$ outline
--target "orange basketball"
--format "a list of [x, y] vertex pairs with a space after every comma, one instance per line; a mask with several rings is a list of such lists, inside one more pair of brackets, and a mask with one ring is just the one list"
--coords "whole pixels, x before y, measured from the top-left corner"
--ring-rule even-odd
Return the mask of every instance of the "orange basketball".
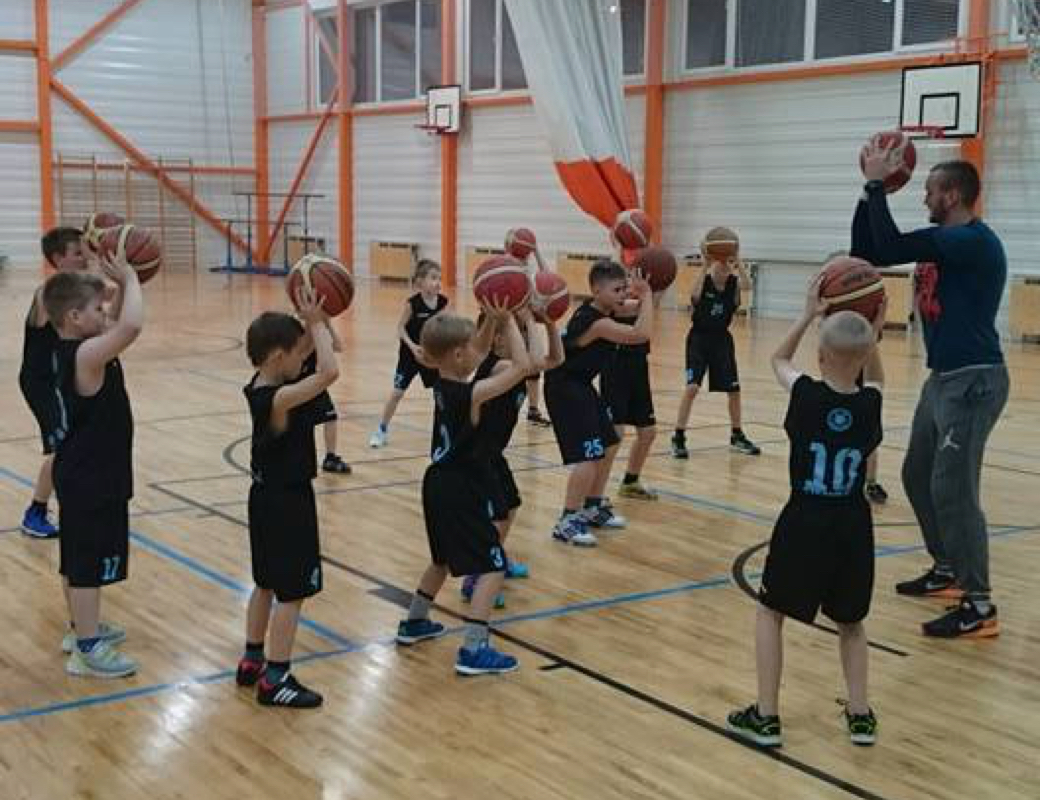
[[351, 271], [338, 261], [328, 256], [316, 253], [312, 253], [302, 257], [291, 269], [286, 286], [289, 296], [295, 306], [295, 295], [301, 284], [313, 290], [323, 301], [322, 309], [330, 317], [338, 316], [349, 308], [354, 295], [354, 280]]
[[640, 209], [632, 209], [621, 212], [616, 219], [612, 231], [612, 239], [624, 249], [636, 249], [646, 247], [650, 244], [653, 231], [652, 222], [645, 212]]
[[97, 253], [124, 258], [134, 269], [140, 282], [144, 284], [157, 273], [161, 265], [161, 245], [151, 232], [146, 229], [129, 224], [125, 224], [117, 227], [111, 227], [101, 230], [97, 239]]
[[530, 303], [532, 311], [554, 321], [560, 320], [570, 307], [570, 293], [565, 279], [557, 273], [545, 271], [539, 271], [534, 278]]
[[653, 246], [642, 249], [637, 252], [632, 267], [641, 271], [653, 292], [665, 291], [674, 281], [677, 271], [677, 262], [672, 252], [664, 247]]
[[841, 310], [853, 310], [872, 321], [877, 314], [885, 295], [884, 287], [880, 274], [868, 261], [854, 257], [843, 256], [832, 259], [825, 267], [820, 288], [820, 296], [831, 301], [826, 311], [828, 315]]
[[531, 284], [526, 267], [520, 260], [508, 255], [488, 257], [475, 271], [473, 286], [475, 296], [480, 302], [504, 301], [510, 310], [515, 310], [527, 304], [531, 290]]
[[83, 241], [92, 252], [97, 253], [101, 234], [104, 230], [124, 225], [126, 220], [117, 214], [105, 212], [99, 212], [89, 216], [83, 227]]
[[[893, 156], [899, 165], [898, 169], [885, 178], [884, 182], [885, 192], [890, 193], [896, 192], [908, 183], [911, 178], [917, 162], [916, 148], [911, 139], [903, 131], [880, 132], [871, 137], [869, 144], [885, 148], [893, 148]], [[862, 171], [866, 146], [860, 152], [860, 165]]]
[[505, 248], [508, 253], [518, 259], [522, 260], [526, 260], [537, 247], [537, 241], [534, 232], [528, 228], [521, 227], [508, 230], [505, 241]]

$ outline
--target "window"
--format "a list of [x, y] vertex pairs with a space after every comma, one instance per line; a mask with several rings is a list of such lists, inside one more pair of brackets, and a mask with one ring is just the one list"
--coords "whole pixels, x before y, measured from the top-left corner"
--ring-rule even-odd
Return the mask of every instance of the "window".
[[815, 57], [819, 59], [846, 56], [887, 52], [893, 50], [895, 3], [878, 0], [817, 0], [815, 40]]
[[737, 8], [736, 49], [735, 66], [775, 64], [803, 60], [805, 55], [805, 34], [806, 0], [739, 0]]
[[904, 0], [901, 44], [905, 46], [939, 42], [955, 38], [958, 34], [960, 5], [960, 0]]
[[[412, 100], [422, 96], [427, 86], [439, 84], [441, 71], [441, 25], [439, 0], [398, 0], [353, 10], [353, 44], [351, 57], [354, 74], [354, 103]], [[336, 67], [319, 40], [315, 45], [318, 61], [318, 103], [326, 104], [336, 83]], [[319, 28], [334, 50], [339, 47], [336, 12], [317, 17]]]
[[686, 70], [712, 66], [718, 66], [726, 64], [727, 34], [727, 0], [689, 0], [687, 13], [685, 58], [684, 62]]
[[643, 75], [645, 70], [646, 24], [646, 0], [622, 0], [620, 5], [623, 52], [623, 73], [627, 76], [634, 76]]
[[471, 91], [524, 89], [528, 86], [511, 22], [502, 0], [468, 0], [468, 86]]

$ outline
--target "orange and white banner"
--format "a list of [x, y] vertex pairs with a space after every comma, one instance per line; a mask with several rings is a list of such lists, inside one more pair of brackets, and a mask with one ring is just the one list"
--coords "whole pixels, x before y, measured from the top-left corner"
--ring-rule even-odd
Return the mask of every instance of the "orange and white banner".
[[627, 139], [623, 85], [622, 44], [619, 3], [602, 0], [504, 0], [515, 32], [534, 107], [548, 137], [556, 168], [563, 185], [579, 207], [609, 228], [620, 212], [640, 205]]

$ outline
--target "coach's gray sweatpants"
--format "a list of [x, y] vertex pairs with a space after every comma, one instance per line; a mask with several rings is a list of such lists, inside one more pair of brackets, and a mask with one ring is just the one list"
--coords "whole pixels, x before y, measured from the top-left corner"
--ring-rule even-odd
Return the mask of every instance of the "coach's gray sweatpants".
[[924, 384], [914, 416], [908, 449], [902, 468], [902, 481], [922, 531], [927, 550], [938, 565], [951, 567], [962, 589], [970, 596], [987, 596], [990, 590], [989, 577], [988, 536], [985, 517], [980, 505], [980, 477], [986, 441], [1007, 401], [1009, 389], [1008, 371], [1004, 365], [972, 367], [947, 373], [933, 372]]

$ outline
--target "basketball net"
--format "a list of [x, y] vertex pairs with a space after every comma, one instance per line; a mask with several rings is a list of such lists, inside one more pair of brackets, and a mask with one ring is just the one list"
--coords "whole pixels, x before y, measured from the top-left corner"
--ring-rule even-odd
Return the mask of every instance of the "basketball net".
[[1036, 78], [1040, 78], [1040, 0], [1014, 0], [1015, 11], [1018, 24], [1025, 38], [1028, 51], [1028, 61], [1031, 74]]

